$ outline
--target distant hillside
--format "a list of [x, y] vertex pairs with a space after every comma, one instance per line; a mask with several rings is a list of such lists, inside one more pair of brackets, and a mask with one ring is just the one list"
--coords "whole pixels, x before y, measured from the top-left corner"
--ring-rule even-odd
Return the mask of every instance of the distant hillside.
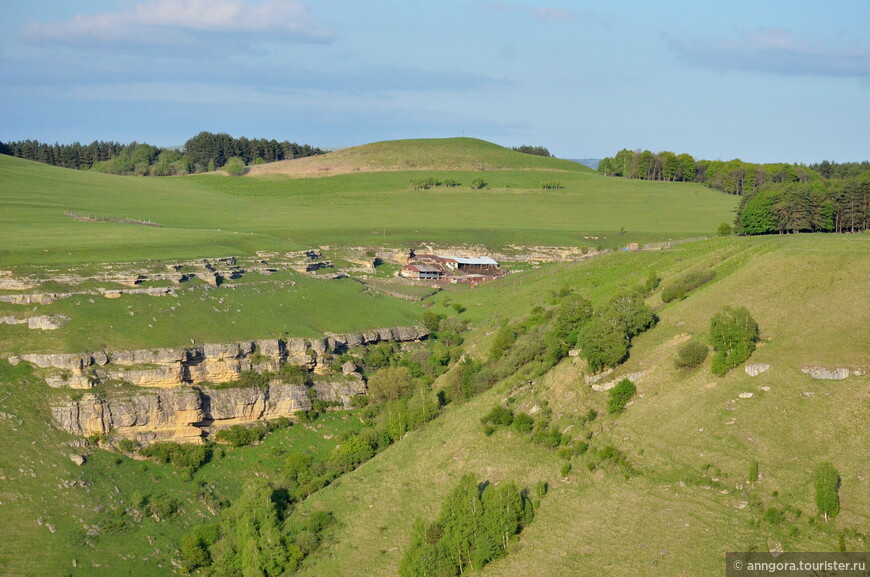
[[526, 169], [583, 172], [588, 170], [570, 161], [520, 153], [483, 140], [462, 137], [442, 139], [416, 139], [378, 142], [340, 150], [316, 157], [292, 160], [251, 167], [249, 174], [255, 176], [277, 174], [296, 176], [327, 176], [357, 172], [403, 171], [410, 170], [490, 170], [505, 169], [522, 170]]
[[597, 171], [598, 166], [602, 159], [596, 158], [584, 158], [582, 159], [568, 159], [578, 163], [579, 163], [592, 169]]

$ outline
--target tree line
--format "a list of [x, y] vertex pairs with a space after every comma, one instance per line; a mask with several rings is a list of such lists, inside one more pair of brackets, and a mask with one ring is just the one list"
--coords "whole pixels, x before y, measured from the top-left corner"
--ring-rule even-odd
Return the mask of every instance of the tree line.
[[234, 158], [238, 158], [245, 165], [258, 164], [322, 154], [326, 152], [319, 148], [293, 142], [262, 139], [235, 138], [225, 133], [202, 132], [187, 141], [182, 150], [156, 147], [145, 143], [132, 142], [127, 144], [111, 141], [96, 141], [84, 145], [78, 142], [70, 144], [50, 144], [31, 139], [4, 143], [0, 142], [0, 153], [16, 157], [71, 169], [95, 171], [114, 174], [148, 176], [170, 176], [209, 171], [221, 168]]
[[735, 221], [735, 232], [744, 235], [807, 232], [858, 232], [867, 229], [870, 216], [870, 161], [841, 163], [826, 161], [809, 165], [784, 163], [756, 164], [736, 159], [728, 161], [697, 160], [689, 154], [678, 154], [668, 151], [657, 152], [623, 149], [614, 156], [603, 159], [597, 169], [604, 175], [646, 180], [699, 183], [724, 192], [742, 197]]

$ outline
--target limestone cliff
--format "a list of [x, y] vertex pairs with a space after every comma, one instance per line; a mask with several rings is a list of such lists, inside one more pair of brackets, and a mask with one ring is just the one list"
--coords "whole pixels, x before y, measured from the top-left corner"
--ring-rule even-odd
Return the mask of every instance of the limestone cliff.
[[362, 334], [330, 334], [321, 338], [307, 339], [301, 338], [256, 340], [224, 344], [210, 344], [179, 348], [165, 348], [71, 354], [22, 354], [21, 358], [41, 368], [47, 383], [55, 387], [89, 388], [98, 383], [112, 380], [125, 381], [138, 386], [168, 388], [184, 385], [198, 385], [204, 383], [225, 383], [237, 379], [243, 371], [277, 370], [285, 364], [303, 366], [318, 373], [325, 373], [326, 360], [330, 355], [343, 352], [353, 347], [384, 341], [408, 342], [420, 340], [428, 336], [428, 330], [420, 326], [376, 329]]

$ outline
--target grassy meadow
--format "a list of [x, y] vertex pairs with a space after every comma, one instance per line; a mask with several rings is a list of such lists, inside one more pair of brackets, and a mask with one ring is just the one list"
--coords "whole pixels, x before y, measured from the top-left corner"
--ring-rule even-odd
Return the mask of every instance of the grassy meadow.
[[[229, 177], [215, 175], [163, 178], [131, 178], [72, 171], [2, 156], [0, 165], [0, 266], [54, 263], [113, 262], [250, 255], [259, 250], [298, 250], [320, 245], [409, 246], [422, 242], [479, 244], [495, 248], [511, 244], [618, 246], [628, 243], [711, 235], [720, 223], [732, 220], [737, 199], [693, 184], [645, 183], [603, 177], [576, 163], [512, 153], [511, 163], [528, 162], [522, 169], [476, 171], [443, 169], [426, 171], [366, 172], [318, 178], [294, 178], [284, 175]], [[81, 215], [153, 221], [161, 227], [111, 222], [81, 222], [64, 215], [69, 212]], [[459, 181], [459, 187], [412, 190], [409, 181], [429, 177]], [[473, 178], [484, 178], [488, 187], [477, 191], [468, 188]], [[542, 191], [541, 184], [557, 180], [564, 188]], [[583, 236], [607, 237], [590, 241]]]

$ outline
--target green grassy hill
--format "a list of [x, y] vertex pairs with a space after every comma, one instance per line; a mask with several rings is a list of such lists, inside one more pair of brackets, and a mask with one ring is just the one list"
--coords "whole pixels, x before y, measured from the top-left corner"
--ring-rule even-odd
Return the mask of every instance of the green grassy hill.
[[340, 150], [321, 156], [279, 162], [252, 167], [250, 172], [253, 176], [273, 174], [320, 176], [363, 171], [449, 170], [474, 171], [497, 170], [528, 170], [532, 169], [592, 173], [592, 169], [571, 161], [525, 154], [474, 138], [459, 137], [440, 139], [414, 139], [378, 142]]

